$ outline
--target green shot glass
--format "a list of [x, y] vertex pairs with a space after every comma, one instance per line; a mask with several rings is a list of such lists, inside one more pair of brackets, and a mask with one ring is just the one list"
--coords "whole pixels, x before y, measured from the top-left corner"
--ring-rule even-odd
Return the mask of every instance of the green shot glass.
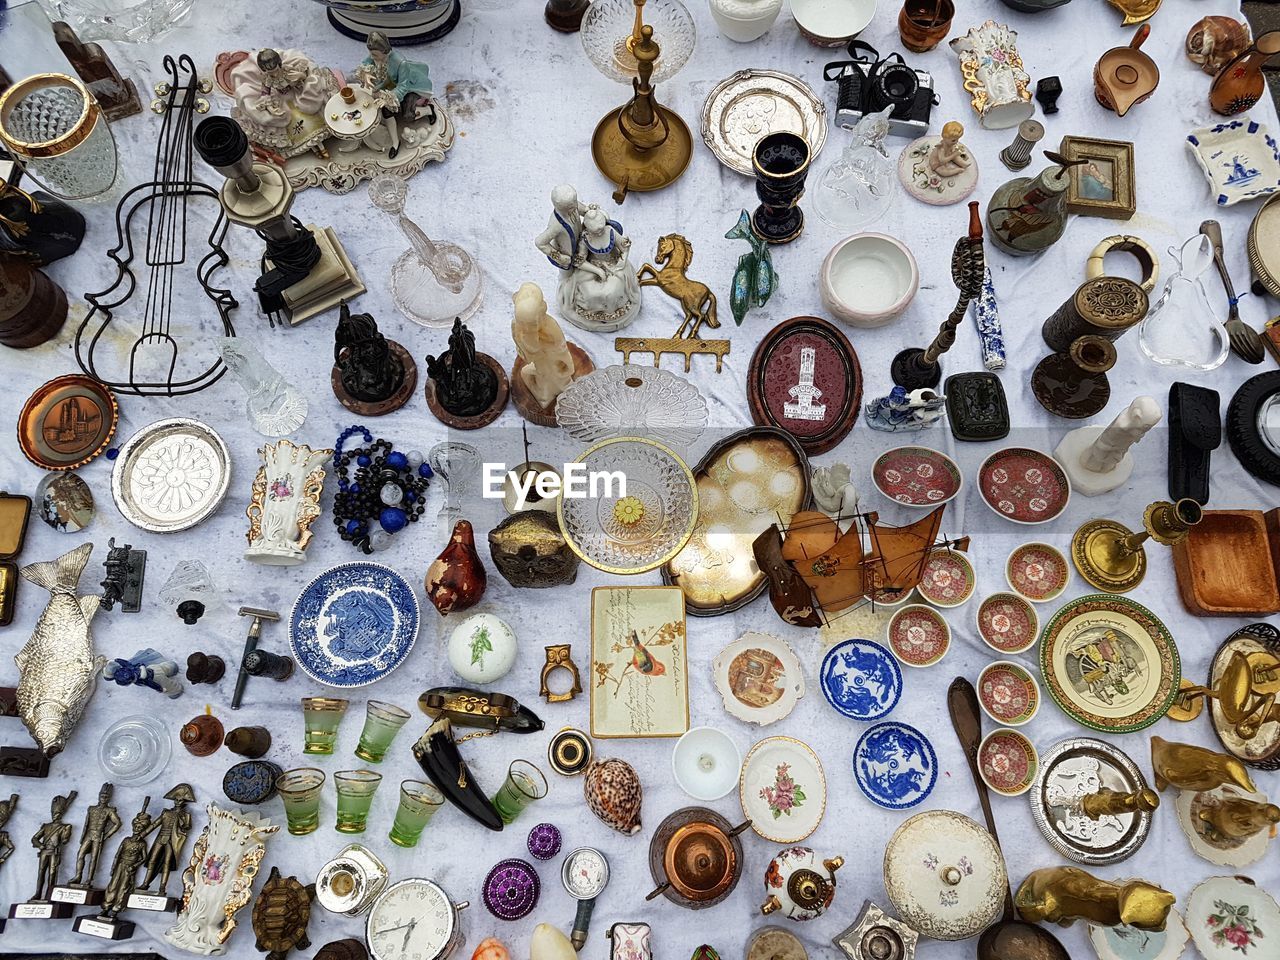
[[346, 833], [362, 833], [366, 828], [368, 814], [375, 794], [383, 778], [381, 774], [372, 771], [360, 769], [335, 773], [334, 778], [337, 796], [336, 830]]
[[526, 760], [518, 759], [510, 765], [507, 777], [492, 801], [504, 824], [511, 825], [523, 810], [533, 802], [546, 796], [548, 788], [546, 778], [535, 765]]
[[425, 827], [443, 804], [445, 799], [442, 793], [429, 783], [407, 779], [401, 783], [399, 804], [389, 836], [392, 842], [402, 847], [415, 847]]
[[365, 724], [354, 752], [357, 757], [368, 762], [376, 763], [381, 762], [400, 728], [406, 723], [410, 716], [408, 712], [397, 706], [382, 701], [370, 700], [367, 704], [367, 711]]
[[310, 697], [301, 699], [304, 716], [305, 732], [304, 753], [329, 755], [333, 754], [339, 726], [348, 706], [348, 701], [344, 699], [325, 697]]
[[297, 768], [285, 772], [276, 779], [276, 788], [283, 801], [287, 820], [288, 833], [295, 835], [306, 835], [316, 830], [319, 822], [320, 797], [325, 775], [323, 771], [315, 768]]

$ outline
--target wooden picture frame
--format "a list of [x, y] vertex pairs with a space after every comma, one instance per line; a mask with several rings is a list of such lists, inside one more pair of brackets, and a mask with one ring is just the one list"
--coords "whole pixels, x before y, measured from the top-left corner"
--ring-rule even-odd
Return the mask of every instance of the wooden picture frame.
[[1060, 151], [1068, 160], [1088, 160], [1088, 164], [1070, 167], [1066, 203], [1067, 212], [1080, 215], [1120, 220], [1131, 219], [1136, 211], [1136, 191], [1133, 142], [1066, 136], [1061, 140]]

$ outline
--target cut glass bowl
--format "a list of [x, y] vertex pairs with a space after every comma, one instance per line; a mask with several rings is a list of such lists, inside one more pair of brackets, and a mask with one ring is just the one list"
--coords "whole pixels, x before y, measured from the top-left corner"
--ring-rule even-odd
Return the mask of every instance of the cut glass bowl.
[[692, 383], [665, 369], [633, 364], [620, 364], [599, 369], [572, 382], [558, 397], [555, 410], [557, 422], [572, 438], [588, 443], [624, 436], [657, 439], [681, 448], [689, 448], [704, 431], [708, 418], [707, 402]]
[[[605, 76], [617, 82], [628, 84], [638, 75], [637, 62], [629, 47], [635, 28], [636, 9], [633, 0], [594, 0], [583, 18], [580, 30], [584, 49], [592, 64]], [[653, 39], [661, 49], [650, 82], [659, 84], [673, 77], [691, 57], [696, 41], [696, 28], [689, 10], [678, 0], [648, 0], [642, 11], [644, 23], [653, 27]]]

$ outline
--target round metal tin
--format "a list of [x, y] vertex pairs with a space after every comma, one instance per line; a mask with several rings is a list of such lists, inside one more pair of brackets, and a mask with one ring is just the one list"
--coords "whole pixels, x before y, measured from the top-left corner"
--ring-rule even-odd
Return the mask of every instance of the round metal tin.
[[224, 441], [212, 428], [200, 421], [186, 418], [171, 418], [157, 421], [139, 430], [121, 448], [112, 473], [112, 496], [120, 513], [133, 525], [153, 533], [173, 533], [194, 527], [214, 513], [226, 495], [230, 477], [230, 457]]
[[524, 918], [536, 907], [540, 894], [540, 880], [532, 865], [522, 859], [512, 858], [500, 861], [487, 874], [482, 887], [482, 899], [489, 912], [500, 920], [515, 921]]
[[27, 400], [18, 417], [17, 428], [19, 447], [29, 462], [48, 470], [71, 470], [86, 464], [106, 450], [118, 424], [118, 404], [112, 391], [102, 383], [81, 373], [60, 377], [43, 384]]
[[752, 162], [755, 143], [767, 133], [792, 132], [807, 141], [814, 159], [820, 153], [827, 136], [826, 105], [803, 80], [785, 72], [762, 69], [744, 69], [726, 78], [714, 87], [705, 101], [701, 115], [701, 135], [709, 149], [725, 165], [745, 176], [754, 176]]

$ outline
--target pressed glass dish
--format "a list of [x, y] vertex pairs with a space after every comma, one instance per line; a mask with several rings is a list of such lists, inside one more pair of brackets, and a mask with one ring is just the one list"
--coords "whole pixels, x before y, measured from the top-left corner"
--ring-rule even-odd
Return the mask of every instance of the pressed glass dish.
[[166, 33], [192, 10], [195, 0], [41, 0], [52, 19], [68, 21], [84, 41], [105, 39], [109, 40], [145, 43], [157, 39]]
[[695, 443], [705, 429], [708, 413], [706, 401], [692, 383], [664, 369], [632, 364], [621, 364], [603, 368], [572, 382], [559, 396], [556, 403], [556, 421], [572, 438], [589, 443], [625, 436], [640, 436], [659, 439], [685, 449]]
[[[637, 76], [637, 61], [631, 50], [631, 42], [636, 30], [637, 9], [632, 0], [594, 0], [583, 18], [580, 31], [584, 50], [593, 65], [605, 76], [617, 82], [628, 84]], [[679, 0], [647, 0], [642, 9], [643, 22], [653, 28], [653, 39], [659, 44], [661, 52], [655, 64], [651, 82], [657, 85], [674, 76], [691, 57], [696, 41], [696, 28], [690, 12]]]
[[1211, 370], [1223, 365], [1230, 349], [1226, 328], [1209, 303], [1202, 278], [1214, 262], [1209, 237], [1198, 234], [1182, 244], [1181, 250], [1170, 246], [1168, 253], [1178, 267], [1166, 282], [1163, 292], [1139, 327], [1139, 345], [1145, 355], [1160, 365], [1187, 367], [1199, 370]]

